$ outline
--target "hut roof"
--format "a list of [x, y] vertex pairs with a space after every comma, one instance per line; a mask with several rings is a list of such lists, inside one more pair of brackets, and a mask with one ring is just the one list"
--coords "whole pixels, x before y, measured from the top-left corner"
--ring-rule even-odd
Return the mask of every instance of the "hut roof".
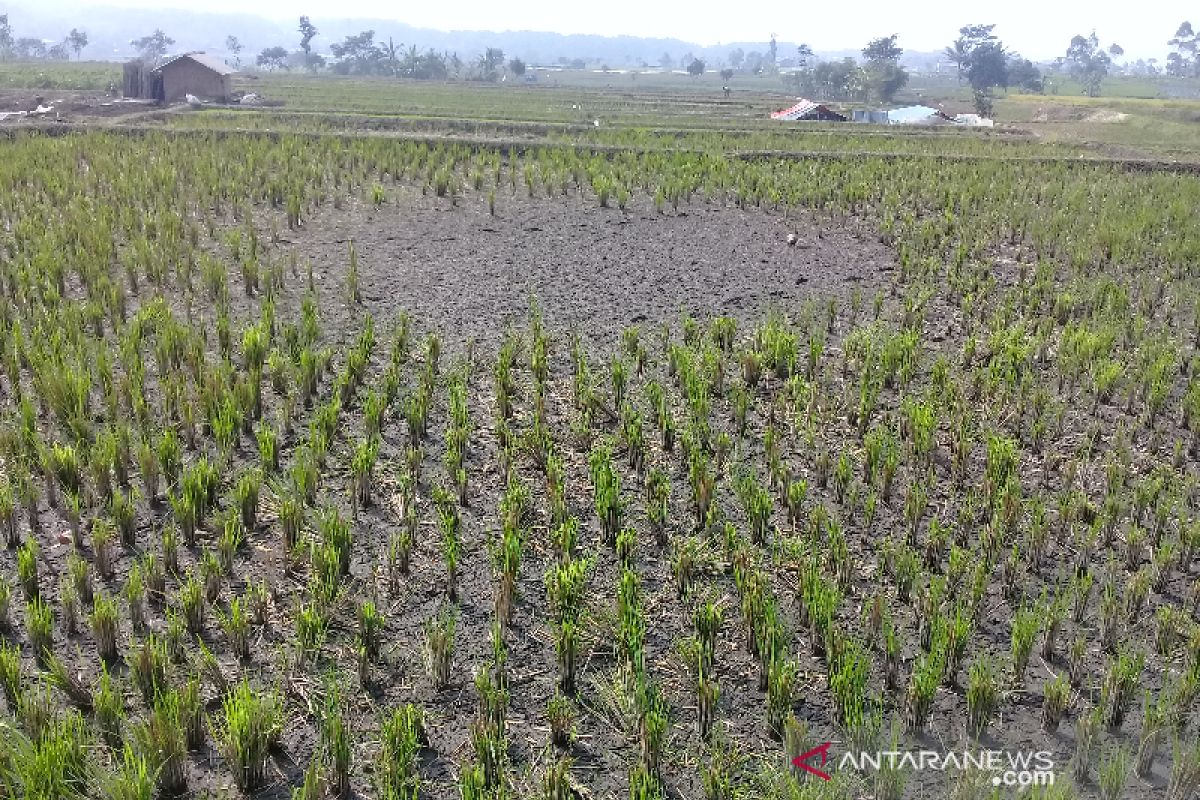
[[185, 59], [190, 60], [222, 76], [233, 74], [237, 71], [220, 60], [203, 52], [192, 52], [178, 55], [170, 58], [153, 70], [157, 72], [161, 72], [171, 65]]
[[826, 106], [804, 98], [799, 98], [796, 104], [786, 109], [772, 113], [771, 118], [777, 120], [792, 121], [815, 117], [845, 121], [845, 117], [833, 111]]

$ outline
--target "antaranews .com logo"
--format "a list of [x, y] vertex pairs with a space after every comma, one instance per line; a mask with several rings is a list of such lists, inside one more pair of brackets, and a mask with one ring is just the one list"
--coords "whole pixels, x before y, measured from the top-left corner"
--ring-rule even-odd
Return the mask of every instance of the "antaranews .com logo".
[[[903, 770], [912, 772], [981, 770], [992, 773], [992, 784], [998, 787], [1024, 788], [1053, 785], [1055, 778], [1053, 754], [1048, 751], [1015, 751], [983, 749], [941, 752], [930, 750], [901, 750], [845, 752], [836, 761], [838, 770], [851, 769], [862, 771]], [[823, 780], [831, 780], [832, 776], [825, 768], [835, 759], [830, 753], [833, 743], [828, 741], [792, 759], [793, 766]]]

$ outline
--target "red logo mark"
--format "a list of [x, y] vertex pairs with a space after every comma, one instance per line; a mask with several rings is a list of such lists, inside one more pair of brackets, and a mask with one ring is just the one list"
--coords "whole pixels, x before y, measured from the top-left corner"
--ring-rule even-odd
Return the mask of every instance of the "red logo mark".
[[828, 758], [828, 752], [832, 742], [826, 742], [794, 758], [792, 762], [793, 766], [808, 772], [826, 781], [832, 780], [830, 774], [807, 763], [811, 759], [818, 755], [820, 756], [820, 766], [824, 767]]

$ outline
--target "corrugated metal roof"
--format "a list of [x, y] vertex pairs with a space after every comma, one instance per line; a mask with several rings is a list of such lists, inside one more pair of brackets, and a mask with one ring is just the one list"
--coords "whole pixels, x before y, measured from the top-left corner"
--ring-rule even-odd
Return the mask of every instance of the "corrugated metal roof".
[[831, 110], [825, 105], [803, 98], [799, 98], [797, 103], [791, 107], [771, 114], [772, 119], [784, 121], [793, 121], [813, 117], [818, 117], [822, 119], [834, 119], [844, 121], [844, 117]]
[[789, 108], [772, 113], [771, 118], [781, 120], [796, 120], [819, 108], [819, 104], [813, 101], [801, 98], [796, 104]]
[[157, 72], [161, 71], [170, 65], [183, 59], [189, 59], [223, 76], [233, 74], [237, 71], [230, 67], [222, 61], [214, 57], [202, 52], [194, 52], [192, 53], [185, 53], [171, 58], [153, 70]]
[[938, 115], [938, 110], [934, 108], [926, 106], [917, 105], [888, 110], [888, 121], [895, 124], [912, 123], [922, 122]]

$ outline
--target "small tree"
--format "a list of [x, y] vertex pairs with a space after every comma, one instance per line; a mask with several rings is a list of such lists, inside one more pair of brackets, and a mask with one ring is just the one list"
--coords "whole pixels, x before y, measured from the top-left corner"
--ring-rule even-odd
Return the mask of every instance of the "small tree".
[[697, 58], [693, 58], [687, 67], [688, 74], [694, 77], [702, 75], [705, 70], [705, 64], [704, 60]]
[[732, 68], [725, 68], [720, 71], [720, 75], [723, 80], [727, 81], [731, 80], [735, 73]]
[[1107, 77], [1111, 64], [1111, 58], [1101, 47], [1096, 33], [1093, 31], [1089, 37], [1078, 35], [1074, 36], [1066, 53], [1065, 62], [1070, 76], [1081, 84], [1087, 96], [1096, 97], [1100, 95], [1103, 80]]
[[175, 44], [175, 40], [167, 35], [160, 29], [156, 29], [152, 34], [132, 41], [132, 46], [136, 49], [143, 60], [149, 63], [156, 63], [164, 57], [171, 46]]
[[1007, 67], [1008, 75], [1008, 84], [1022, 90], [1036, 93], [1040, 93], [1044, 90], [1043, 78], [1039, 69], [1028, 59], [1023, 59], [1017, 56], [1010, 56]]
[[13, 45], [13, 39], [12, 30], [7, 13], [0, 15], [0, 60], [5, 60], [11, 56]]
[[982, 92], [989, 93], [994, 86], [1007, 87], [1009, 82], [1008, 67], [1008, 57], [1000, 41], [991, 41], [976, 47], [971, 51], [967, 75], [971, 87], [977, 93]]
[[890, 103], [896, 94], [908, 81], [908, 74], [899, 64], [899, 59], [904, 50], [897, 45], [897, 34], [886, 37], [881, 37], [871, 41], [862, 51], [865, 62], [866, 80], [868, 91], [883, 103]]
[[522, 77], [526, 71], [526, 65], [524, 61], [519, 58], [513, 58], [508, 63], [508, 69], [515, 77]]
[[1197, 61], [1197, 53], [1200, 48], [1200, 33], [1196, 32], [1189, 21], [1184, 21], [1178, 28], [1174, 36], [1168, 43], [1174, 48], [1168, 57], [1166, 69], [1168, 73], [1174, 77], [1184, 77], [1194, 74]]
[[263, 49], [256, 59], [256, 65], [261, 68], [271, 71], [287, 67], [288, 53], [284, 47], [280, 46], [276, 46]]
[[226, 48], [232, 55], [234, 59], [234, 65], [240, 67], [240, 54], [244, 48], [237, 36], [229, 35], [225, 41]]
[[299, 20], [299, 26], [298, 30], [301, 35], [300, 48], [304, 55], [304, 66], [309, 69], [313, 68], [313, 60], [311, 57], [311, 41], [319, 34], [319, 30], [312, 24], [308, 16], [301, 16]]
[[502, 49], [489, 47], [484, 52], [479, 58], [479, 76], [482, 80], [495, 81], [499, 79], [499, 71], [504, 64], [504, 53]]
[[973, 94], [974, 106], [977, 114], [982, 117], [989, 118], [993, 117], [993, 109], [994, 107], [993, 98], [989, 90], [976, 88]]
[[997, 42], [996, 37], [992, 34], [995, 24], [973, 24], [964, 26], [959, 31], [959, 37], [948, 47], [944, 50], [944, 54], [956, 65], [959, 81], [969, 70], [973, 52], [979, 47]]
[[72, 29], [67, 37], [67, 43], [72, 51], [74, 52], [77, 60], [80, 58], [81, 51], [88, 45], [88, 36], [86, 32], [76, 29]]

